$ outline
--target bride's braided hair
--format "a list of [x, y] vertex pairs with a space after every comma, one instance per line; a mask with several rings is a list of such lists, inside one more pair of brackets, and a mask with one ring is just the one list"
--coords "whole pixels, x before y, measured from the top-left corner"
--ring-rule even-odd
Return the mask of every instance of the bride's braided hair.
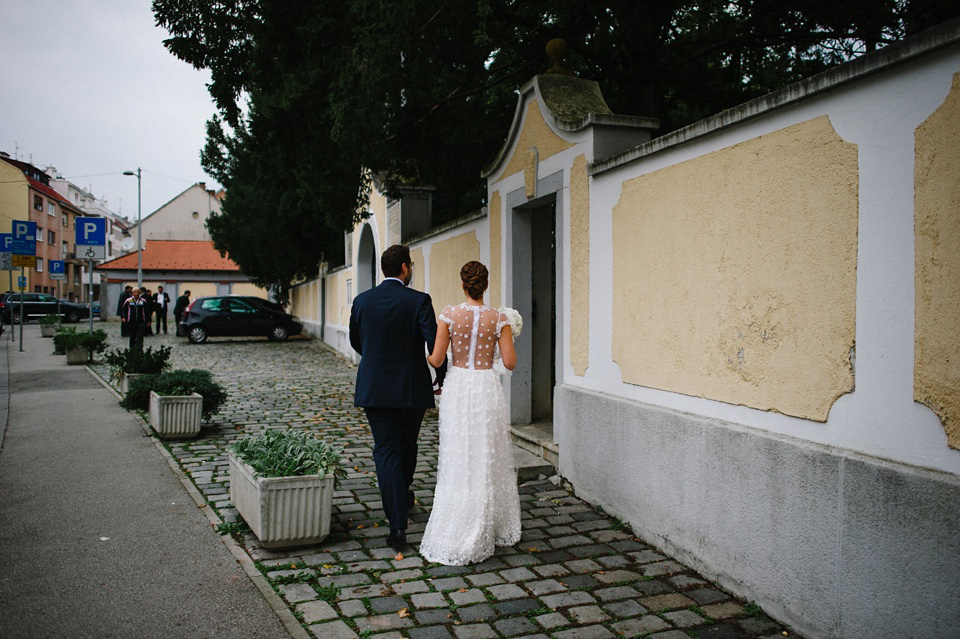
[[476, 300], [481, 299], [488, 286], [488, 270], [483, 264], [477, 261], [470, 261], [462, 267], [460, 274], [464, 289], [471, 298]]

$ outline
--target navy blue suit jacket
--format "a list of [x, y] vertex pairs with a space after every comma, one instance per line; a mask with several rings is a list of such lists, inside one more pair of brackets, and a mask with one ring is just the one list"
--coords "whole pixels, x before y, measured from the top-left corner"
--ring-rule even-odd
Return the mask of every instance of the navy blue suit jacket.
[[[429, 295], [404, 286], [399, 281], [387, 279], [375, 288], [367, 290], [356, 297], [352, 307], [349, 328], [351, 346], [361, 355], [357, 376], [354, 405], [362, 407], [409, 408], [431, 408], [435, 405], [430, 372], [425, 353], [425, 347], [432, 352], [437, 330], [433, 306]], [[437, 373], [441, 380], [445, 368]]]

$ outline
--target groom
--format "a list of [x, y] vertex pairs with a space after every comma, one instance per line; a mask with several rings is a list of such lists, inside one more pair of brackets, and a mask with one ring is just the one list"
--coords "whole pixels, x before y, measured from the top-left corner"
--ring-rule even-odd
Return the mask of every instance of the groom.
[[[361, 355], [356, 381], [355, 406], [364, 407], [375, 442], [373, 453], [384, 510], [390, 526], [387, 544], [398, 551], [406, 546], [407, 511], [413, 504], [412, 484], [417, 460], [417, 439], [425, 409], [434, 407], [434, 395], [425, 349], [432, 352], [437, 329], [435, 314], [429, 295], [408, 288], [412, 273], [412, 264], [408, 247], [396, 245], [386, 248], [380, 260], [384, 279], [380, 285], [358, 295], [353, 302], [349, 328], [351, 346]], [[441, 386], [446, 370], [446, 362], [437, 371], [437, 388]]]

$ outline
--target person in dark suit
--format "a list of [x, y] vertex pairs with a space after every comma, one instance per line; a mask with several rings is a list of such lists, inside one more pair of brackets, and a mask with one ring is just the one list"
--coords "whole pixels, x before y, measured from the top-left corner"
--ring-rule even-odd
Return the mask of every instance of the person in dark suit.
[[[127, 299], [129, 299], [132, 295], [132, 286], [128, 284], [118, 298], [117, 311], [117, 316], [123, 318], [124, 310], [124, 305]], [[129, 327], [125, 322], [121, 322], [121, 336], [125, 337], [129, 337]]]
[[[435, 406], [433, 384], [425, 353], [432, 351], [437, 331], [436, 315], [429, 295], [408, 288], [413, 267], [408, 247], [394, 245], [385, 250], [381, 258], [381, 269], [385, 278], [379, 285], [358, 295], [353, 302], [349, 326], [350, 344], [361, 356], [356, 379], [355, 406], [364, 407], [374, 439], [373, 453], [384, 510], [390, 526], [387, 544], [398, 551], [406, 546], [407, 511], [414, 505], [412, 486], [418, 451], [417, 440], [425, 410]], [[442, 384], [447, 366], [445, 361], [437, 371], [437, 394]]]
[[185, 290], [183, 294], [177, 298], [173, 312], [175, 320], [175, 334], [179, 337], [181, 333], [180, 324], [182, 317], [190, 303], [190, 297], [191, 291]]
[[156, 317], [156, 327], [155, 332], [159, 335], [162, 323], [163, 334], [167, 334], [167, 314], [170, 303], [169, 295], [165, 292], [161, 284], [152, 297], [154, 313]]

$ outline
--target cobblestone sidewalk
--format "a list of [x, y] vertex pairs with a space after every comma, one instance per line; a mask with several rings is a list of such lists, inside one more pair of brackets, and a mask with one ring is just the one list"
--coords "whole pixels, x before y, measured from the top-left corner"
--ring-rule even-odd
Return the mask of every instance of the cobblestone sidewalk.
[[[306, 429], [344, 446], [348, 477], [337, 482], [331, 535], [323, 544], [281, 553], [264, 549], [250, 532], [238, 532], [235, 537], [309, 632], [318, 638], [439, 639], [603, 639], [619, 636], [664, 639], [729, 639], [798, 637], [751, 604], [740, 601], [632, 535], [629, 528], [577, 498], [555, 478], [521, 484], [523, 540], [477, 566], [451, 567], [426, 563], [415, 550], [428, 518], [436, 476], [438, 434], [435, 410], [428, 413], [420, 438], [420, 453], [414, 489], [417, 499], [407, 534], [414, 551], [400, 556], [384, 545], [388, 530], [380, 504], [371, 452], [373, 442], [362, 411], [351, 406], [355, 369], [317, 340], [293, 340], [280, 344], [253, 339], [212, 340], [202, 346], [166, 335], [145, 338], [145, 346], [171, 345], [173, 367], [210, 369], [229, 392], [228, 402], [194, 441], [168, 443], [168, 450], [224, 522], [238, 522], [230, 501], [225, 447], [238, 438], [272, 428]], [[105, 324], [113, 347], [126, 347], [117, 324]], [[93, 368], [104, 379], [110, 378], [106, 366], [96, 364]]]

